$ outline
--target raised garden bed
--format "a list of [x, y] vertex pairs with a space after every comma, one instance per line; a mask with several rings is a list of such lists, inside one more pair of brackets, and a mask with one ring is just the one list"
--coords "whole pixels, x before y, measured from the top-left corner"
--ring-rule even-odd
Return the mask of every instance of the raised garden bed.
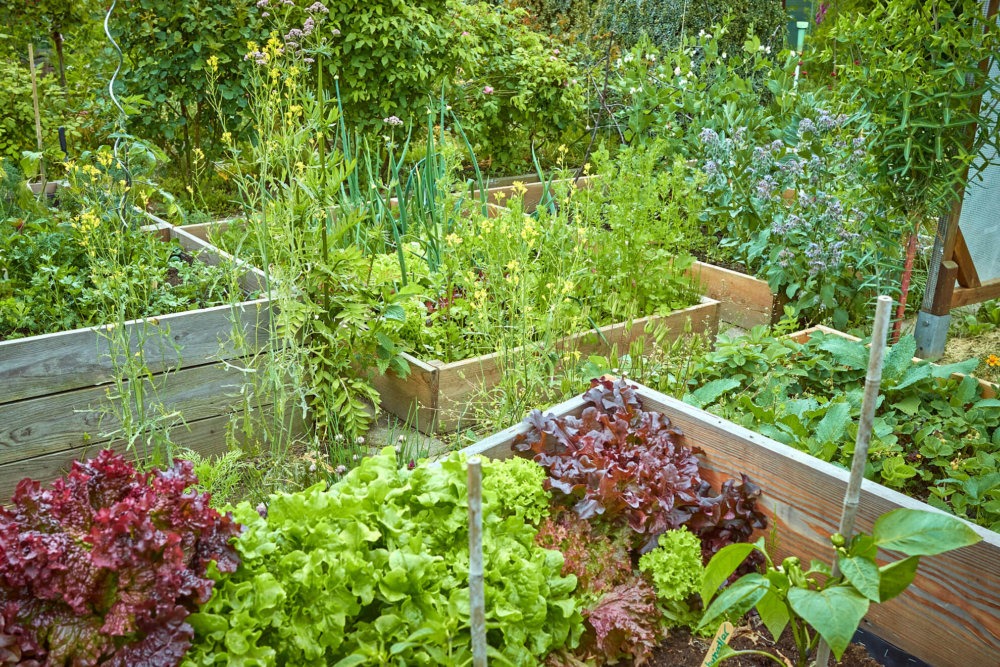
[[[638, 393], [644, 409], [664, 412], [684, 433], [688, 444], [703, 449], [704, 478], [715, 486], [724, 478], [746, 474], [763, 489], [761, 503], [777, 536], [776, 559], [792, 555], [828, 561], [832, 554], [828, 536], [836, 531], [849, 472], [655, 391], [639, 386]], [[976, 545], [923, 560], [911, 587], [900, 597], [872, 608], [861, 627], [935, 667], [963, 667], [995, 664], [1000, 648], [1000, 580], [994, 574], [1000, 570], [1000, 534], [973, 525], [983, 540]], [[876, 517], [899, 507], [939, 511], [883, 486], [864, 481], [857, 530], [870, 531]], [[515, 437], [530, 429], [521, 423], [463, 450], [465, 454], [501, 459], [513, 456], [511, 445]], [[585, 403], [579, 397], [545, 411], [558, 416], [581, 413]]]
[[[498, 352], [449, 363], [421, 360], [409, 354], [403, 354], [410, 367], [410, 374], [404, 379], [392, 373], [375, 377], [373, 383], [380, 394], [384, 408], [424, 433], [450, 433], [469, 423], [468, 412], [475, 395], [496, 385], [501, 377], [503, 353]], [[617, 323], [599, 328], [600, 336], [594, 331], [583, 332], [562, 338], [554, 344], [557, 348], [578, 350], [584, 355], [606, 352], [614, 345], [620, 351], [627, 350], [632, 342], [642, 337], [650, 338], [645, 329], [666, 328], [669, 332], [664, 340], [673, 341], [682, 334], [689, 319], [692, 332], [712, 337], [717, 333], [720, 303], [703, 296], [699, 304], [665, 315], [642, 318], [630, 323]], [[508, 352], [506, 356], [518, 354], [519, 348]]]
[[[107, 325], [35, 336], [0, 342], [0, 497], [10, 497], [17, 481], [26, 476], [46, 481], [59, 475], [75, 459], [82, 459], [107, 446], [123, 447], [106, 435], [120, 427], [106, 412], [107, 398], [115, 373]], [[182, 414], [185, 423], [172, 430], [173, 442], [209, 455], [223, 448], [231, 413], [240, 407], [239, 389], [245, 376], [226, 362], [254, 355], [265, 346], [269, 330], [270, 302], [265, 298], [254, 298], [233, 304], [127, 321], [131, 354], [141, 353], [150, 374], [145, 383], [156, 388], [156, 400], [165, 410]], [[163, 241], [175, 240], [199, 261], [217, 265], [228, 256], [184, 231], [163, 223], [146, 228]], [[259, 293], [264, 288], [264, 275], [247, 267], [238, 279], [245, 294]], [[234, 331], [238, 331], [246, 345], [234, 345]]]

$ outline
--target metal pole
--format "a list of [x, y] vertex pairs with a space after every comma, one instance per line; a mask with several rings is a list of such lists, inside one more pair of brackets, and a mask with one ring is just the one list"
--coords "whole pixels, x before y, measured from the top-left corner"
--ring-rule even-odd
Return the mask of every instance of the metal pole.
[[[858, 432], [856, 440], [848, 486], [843, 503], [843, 509], [838, 531], [847, 540], [851, 540], [859, 506], [861, 488], [868, 457], [868, 453], [881, 381], [883, 361], [886, 347], [886, 338], [889, 327], [892, 299], [884, 295], [878, 297], [869, 361], [865, 383]], [[816, 667], [828, 667], [830, 648], [826, 641], [821, 639], [817, 651]], [[838, 558], [835, 551], [832, 570], [833, 578], [839, 576]]]
[[481, 486], [482, 476], [480, 459], [476, 457], [468, 461], [469, 546], [470, 550], [470, 569], [469, 576], [470, 598], [470, 626], [474, 667], [487, 667], [487, 649], [485, 615], [485, 603], [482, 540], [482, 499]]

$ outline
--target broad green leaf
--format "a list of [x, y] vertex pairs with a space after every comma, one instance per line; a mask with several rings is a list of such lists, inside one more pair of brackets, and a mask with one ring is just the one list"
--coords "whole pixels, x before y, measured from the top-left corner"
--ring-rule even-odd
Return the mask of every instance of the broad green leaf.
[[787, 606], [782, 599], [773, 590], [769, 590], [765, 594], [756, 604], [756, 609], [762, 621], [777, 643], [789, 621], [790, 617]]
[[892, 404], [892, 407], [908, 415], [914, 415], [920, 407], [922, 402], [920, 396], [916, 394], [908, 396], [900, 401]]
[[691, 400], [686, 401], [702, 408], [714, 402], [726, 392], [731, 390], [740, 386], [741, 382], [731, 378], [714, 380], [707, 383], [689, 395]]
[[770, 589], [770, 582], [760, 574], [753, 573], [745, 575], [721, 592], [707, 609], [697, 628], [705, 627], [721, 616], [734, 609], [747, 610], [758, 602]]
[[854, 369], [866, 369], [868, 360], [868, 351], [862, 343], [838, 336], [824, 335], [818, 345], [819, 349], [832, 353], [836, 362]]
[[900, 381], [891, 388], [897, 391], [930, 377], [932, 372], [930, 363], [925, 363], [917, 365], [911, 363]]
[[913, 364], [913, 358], [916, 351], [916, 344], [915, 339], [911, 334], [903, 337], [887, 352], [883, 365], [883, 376], [886, 381], [895, 382], [901, 381], [905, 373]]
[[718, 592], [720, 587], [733, 573], [736, 569], [756, 547], [750, 543], [733, 543], [719, 550], [712, 558], [705, 569], [701, 593], [703, 604], [707, 606]]
[[816, 426], [815, 433], [815, 437], [818, 442], [822, 444], [839, 442], [843, 437], [850, 422], [850, 406], [846, 403], [835, 403], [830, 406], [822, 420]]
[[958, 518], [941, 513], [904, 508], [900, 508], [882, 515], [875, 523], [872, 532], [875, 544], [879, 548], [902, 552], [909, 556], [922, 555], [933, 555], [977, 543], [982, 539], [972, 528]]
[[794, 588], [789, 591], [788, 600], [793, 610], [797, 614], [818, 632], [828, 643], [838, 661], [847, 647], [869, 607], [869, 600], [848, 586], [835, 586], [821, 591], [799, 588]]
[[385, 319], [389, 320], [393, 320], [405, 323], [406, 315], [404, 308], [398, 304], [392, 304], [387, 306], [384, 315]]
[[837, 559], [839, 567], [846, 580], [852, 584], [857, 591], [873, 602], [880, 602], [880, 575], [878, 566], [872, 560], [862, 557], [841, 556]]
[[904, 591], [913, 581], [919, 562], [920, 556], [911, 556], [905, 559], [900, 560], [879, 568], [880, 576], [879, 596], [882, 602], [892, 599]]

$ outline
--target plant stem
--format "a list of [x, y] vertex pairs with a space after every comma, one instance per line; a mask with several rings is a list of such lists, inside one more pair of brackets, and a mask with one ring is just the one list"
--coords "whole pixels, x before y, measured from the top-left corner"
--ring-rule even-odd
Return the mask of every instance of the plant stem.
[[728, 654], [719, 661], [720, 663], [732, 658], [744, 655], [758, 655], [763, 656], [772, 660], [782, 667], [787, 667], [787, 664], [782, 660], [768, 652], [757, 650], [751, 650], [734, 650]]

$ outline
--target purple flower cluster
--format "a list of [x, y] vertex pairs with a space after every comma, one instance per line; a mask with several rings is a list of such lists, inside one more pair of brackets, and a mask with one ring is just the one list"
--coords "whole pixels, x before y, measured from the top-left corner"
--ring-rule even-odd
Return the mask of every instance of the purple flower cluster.
[[804, 118], [800, 120], [798, 127], [798, 134], [803, 135], [810, 133], [814, 133], [818, 130], [813, 120], [809, 118]]
[[719, 172], [719, 168], [718, 163], [714, 160], [708, 159], [704, 164], [703, 168], [703, 172], [707, 175], [714, 175]]
[[719, 137], [716, 131], [710, 128], [704, 128], [699, 134], [699, 139], [702, 143], [707, 144], [714, 144], [718, 142]]
[[316, 2], [309, 7], [305, 10], [310, 13], [321, 13], [326, 14], [330, 12], [327, 7], [320, 2]]
[[394, 115], [382, 119], [384, 123], [391, 126], [402, 126], [404, 121]]
[[769, 175], [765, 175], [757, 184], [756, 188], [757, 196], [762, 199], [767, 199], [772, 195], [777, 185], [777, 183], [773, 176]]

